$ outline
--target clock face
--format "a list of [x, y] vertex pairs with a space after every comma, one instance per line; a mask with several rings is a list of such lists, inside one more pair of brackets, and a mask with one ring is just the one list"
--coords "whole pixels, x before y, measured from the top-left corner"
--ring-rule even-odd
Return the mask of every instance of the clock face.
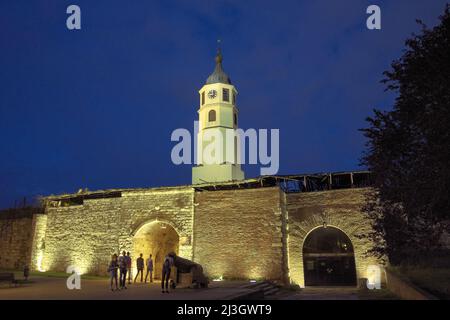
[[217, 95], [217, 91], [215, 90], [211, 90], [208, 92], [208, 96], [210, 99], [214, 99]]

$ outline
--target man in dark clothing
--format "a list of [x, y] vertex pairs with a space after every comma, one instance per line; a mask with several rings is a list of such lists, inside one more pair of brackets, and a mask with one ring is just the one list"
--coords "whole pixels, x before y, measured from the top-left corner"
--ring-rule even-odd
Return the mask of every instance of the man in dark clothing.
[[139, 282], [143, 282], [143, 277], [144, 263], [144, 259], [142, 258], [143, 254], [141, 253], [139, 258], [137, 258], [136, 263], [137, 269], [137, 273], [134, 279], [134, 283], [135, 283], [137, 278], [140, 272], [141, 277], [141, 281]]
[[[170, 277], [171, 269], [174, 263], [174, 259], [175, 255], [174, 253], [169, 253], [165, 258], [163, 263], [162, 274], [161, 286], [162, 288], [162, 293], [169, 293], [169, 281]], [[165, 283], [165, 288], [164, 286]]]
[[130, 252], [127, 252], [126, 260], [127, 262], [128, 281], [128, 284], [131, 284], [132, 274], [132, 260], [130, 254]]
[[126, 284], [127, 266], [127, 258], [126, 253], [124, 250], [122, 253], [122, 256], [119, 257], [119, 261], [120, 281], [120, 288], [123, 289], [127, 289]]

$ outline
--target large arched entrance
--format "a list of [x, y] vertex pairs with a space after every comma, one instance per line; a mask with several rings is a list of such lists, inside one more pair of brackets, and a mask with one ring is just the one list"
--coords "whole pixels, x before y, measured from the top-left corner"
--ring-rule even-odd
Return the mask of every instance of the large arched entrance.
[[153, 275], [155, 279], [160, 279], [161, 277], [162, 264], [165, 256], [172, 251], [178, 254], [179, 246], [179, 236], [176, 230], [172, 226], [167, 223], [158, 221], [154, 221], [144, 225], [135, 233], [133, 240], [133, 250], [134, 262], [141, 252], [146, 262], [150, 254], [152, 254], [154, 265]]
[[329, 227], [320, 227], [315, 229], [309, 233], [304, 242], [303, 249], [303, 261], [305, 281], [305, 286], [352, 286], [356, 285], [356, 271], [353, 247], [351, 241], [346, 234], [337, 228], [328, 226]]

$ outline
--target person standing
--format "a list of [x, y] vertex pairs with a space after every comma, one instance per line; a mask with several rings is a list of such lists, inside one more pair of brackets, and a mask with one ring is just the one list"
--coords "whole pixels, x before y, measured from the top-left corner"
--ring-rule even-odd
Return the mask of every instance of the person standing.
[[150, 254], [149, 258], [147, 260], [147, 270], [145, 279], [145, 283], [147, 283], [147, 278], [150, 273], [150, 281], [152, 284], [153, 280], [152, 276], [153, 270], [153, 263], [152, 254]]
[[115, 290], [118, 290], [118, 285], [117, 272], [118, 266], [117, 255], [115, 254], [113, 254], [108, 268], [108, 272], [110, 273], [110, 283], [111, 291], [114, 291], [113, 286], [113, 282], [115, 279]]
[[169, 293], [169, 280], [171, 272], [171, 269], [174, 263], [174, 258], [175, 254], [173, 253], [169, 253], [165, 258], [163, 263], [162, 274], [162, 278], [161, 283], [162, 293]]
[[124, 250], [122, 253], [122, 256], [120, 256], [118, 261], [120, 274], [120, 288], [123, 289], [127, 289], [126, 284], [127, 266], [127, 258], [126, 253]]
[[29, 273], [30, 269], [28, 265], [25, 265], [23, 271], [23, 273], [25, 281], [28, 281]]
[[132, 274], [132, 258], [131, 260], [130, 252], [127, 252], [127, 258], [126, 256], [127, 261], [127, 265], [128, 279], [128, 284], [131, 284]]
[[144, 263], [143, 254], [141, 253], [139, 258], [137, 258], [136, 263], [137, 269], [137, 273], [134, 279], [134, 283], [136, 283], [136, 280], [140, 273], [141, 277], [141, 284], [143, 281], [143, 277]]

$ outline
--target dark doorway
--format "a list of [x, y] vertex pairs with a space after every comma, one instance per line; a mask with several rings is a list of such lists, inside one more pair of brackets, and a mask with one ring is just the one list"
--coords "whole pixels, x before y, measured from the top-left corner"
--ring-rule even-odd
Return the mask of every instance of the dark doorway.
[[356, 272], [353, 245], [347, 235], [339, 229], [332, 227], [321, 227], [312, 231], [305, 240], [303, 248], [303, 255], [305, 282], [305, 286], [356, 286]]

